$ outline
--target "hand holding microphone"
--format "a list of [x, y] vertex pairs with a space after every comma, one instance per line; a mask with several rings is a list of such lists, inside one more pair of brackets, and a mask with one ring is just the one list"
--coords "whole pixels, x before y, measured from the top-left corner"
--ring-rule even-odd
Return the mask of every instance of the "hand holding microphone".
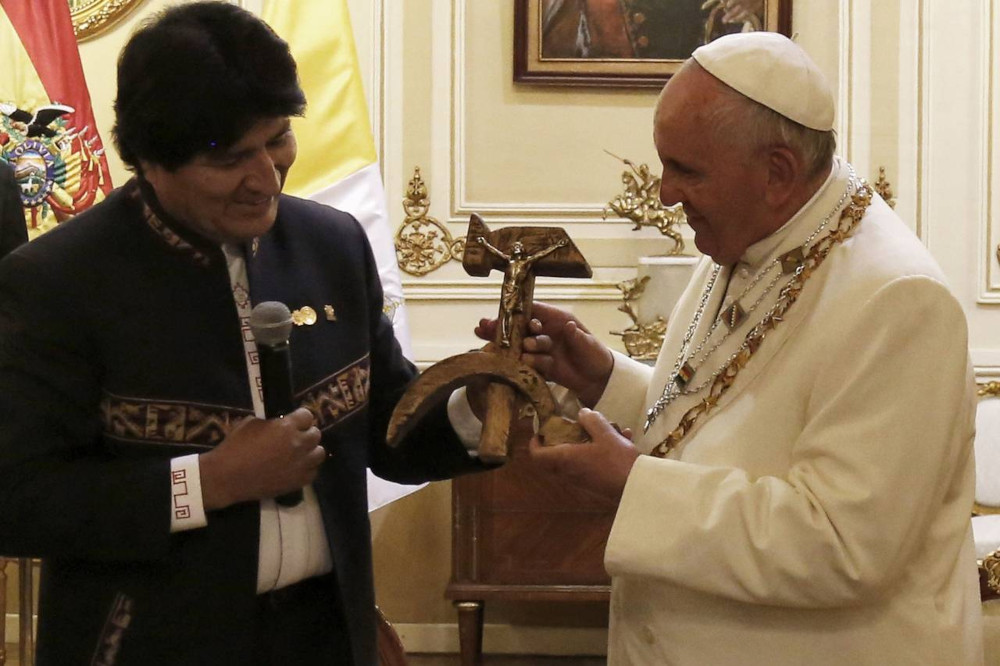
[[[284, 417], [295, 409], [292, 384], [290, 347], [289, 340], [293, 324], [290, 311], [285, 304], [275, 301], [258, 303], [251, 312], [249, 324], [257, 345], [263, 394], [265, 416], [269, 419]], [[276, 502], [283, 506], [294, 506], [300, 503], [304, 497], [300, 489], [277, 497]]]
[[236, 425], [219, 445], [200, 456], [202, 491], [206, 510], [221, 509], [236, 503], [274, 497], [279, 504], [292, 507], [302, 501], [302, 487], [312, 482], [327, 454], [320, 444], [321, 436], [311, 412], [303, 408], [296, 409], [293, 397], [289, 340], [292, 323], [288, 307], [278, 302], [266, 302], [257, 305], [251, 313], [250, 325], [257, 341], [266, 420], [249, 418]]

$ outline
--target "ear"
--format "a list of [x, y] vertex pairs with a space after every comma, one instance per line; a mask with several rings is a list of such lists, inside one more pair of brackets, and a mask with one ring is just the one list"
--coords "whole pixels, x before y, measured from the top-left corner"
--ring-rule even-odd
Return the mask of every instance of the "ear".
[[163, 168], [156, 164], [140, 159], [138, 162], [138, 166], [137, 173], [140, 175], [156, 189], [157, 184], [159, 183], [163, 172]]
[[774, 209], [782, 209], [795, 194], [804, 176], [804, 163], [796, 152], [785, 146], [774, 146], [766, 149], [764, 156], [765, 167], [767, 171], [767, 179], [765, 188], [764, 201], [768, 206]]

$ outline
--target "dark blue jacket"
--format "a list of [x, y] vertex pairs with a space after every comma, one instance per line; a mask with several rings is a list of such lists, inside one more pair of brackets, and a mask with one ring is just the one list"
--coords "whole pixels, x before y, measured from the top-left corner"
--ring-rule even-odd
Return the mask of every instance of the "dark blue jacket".
[[[216, 446], [233, 424], [253, 411], [241, 330], [222, 250], [147, 208], [134, 181], [98, 205], [14, 252], [0, 263], [0, 554], [44, 557], [37, 648], [39, 666], [89, 664], [96, 654], [115, 655], [115, 664], [241, 664], [250, 662], [258, 555], [259, 505], [254, 501], [209, 514], [208, 527], [174, 534], [169, 533], [170, 458]], [[290, 338], [294, 385], [298, 398], [316, 413], [325, 445], [332, 453], [315, 481], [357, 666], [375, 665], [375, 620], [365, 468], [389, 480], [412, 482], [444, 478], [478, 468], [458, 442], [441, 407], [397, 450], [385, 446], [385, 430], [394, 405], [416, 372], [401, 352], [383, 308], [383, 296], [373, 256], [362, 228], [351, 216], [313, 202], [282, 195], [276, 223], [255, 248], [247, 247], [247, 268], [253, 302], [280, 300], [293, 310], [308, 305], [320, 314], [315, 325], [295, 327]], [[323, 316], [326, 304], [334, 306], [335, 322]]]

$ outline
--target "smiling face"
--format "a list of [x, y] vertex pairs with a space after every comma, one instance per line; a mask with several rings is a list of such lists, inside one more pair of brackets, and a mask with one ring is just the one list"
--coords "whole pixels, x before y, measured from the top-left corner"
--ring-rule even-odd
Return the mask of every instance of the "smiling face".
[[216, 242], [237, 242], [249, 240], [268, 232], [276, 219], [278, 199], [290, 167], [295, 160], [297, 148], [289, 117], [276, 117], [259, 120], [236, 142], [227, 149], [200, 153], [172, 172], [156, 164], [142, 163], [142, 174], [152, 186], [163, 209], [180, 223]]
[[731, 101], [731, 95], [719, 81], [690, 61], [669, 82], [660, 95], [655, 115], [654, 140], [662, 166], [660, 199], [666, 205], [682, 204], [689, 225], [695, 233], [695, 246], [719, 264], [728, 265], [737, 261], [749, 246], [773, 232], [780, 224], [770, 215], [763, 199], [769, 173], [765, 160], [744, 142], [732, 140], [731, 133], [722, 130], [713, 111]]

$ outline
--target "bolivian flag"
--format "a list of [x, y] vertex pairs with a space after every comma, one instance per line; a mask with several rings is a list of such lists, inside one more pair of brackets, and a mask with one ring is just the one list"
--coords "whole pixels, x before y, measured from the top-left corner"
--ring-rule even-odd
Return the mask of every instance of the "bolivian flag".
[[[387, 207], [362, 84], [348, 8], [345, 0], [265, 0], [261, 17], [290, 45], [308, 105], [305, 118], [292, 119], [298, 145], [297, 161], [289, 173], [285, 191], [291, 194], [315, 200], [352, 214], [364, 226], [375, 256], [386, 301], [386, 309], [392, 318], [396, 335], [406, 355], [412, 357], [401, 283]], [[373, 510], [420, 487], [402, 486], [379, 479], [369, 473], [369, 508]]]
[[13, 165], [19, 187], [30, 237], [34, 237], [99, 201], [113, 188], [103, 146], [97, 130], [72, 24], [67, 0], [0, 0], [0, 60], [4, 65], [0, 83], [0, 158]]

